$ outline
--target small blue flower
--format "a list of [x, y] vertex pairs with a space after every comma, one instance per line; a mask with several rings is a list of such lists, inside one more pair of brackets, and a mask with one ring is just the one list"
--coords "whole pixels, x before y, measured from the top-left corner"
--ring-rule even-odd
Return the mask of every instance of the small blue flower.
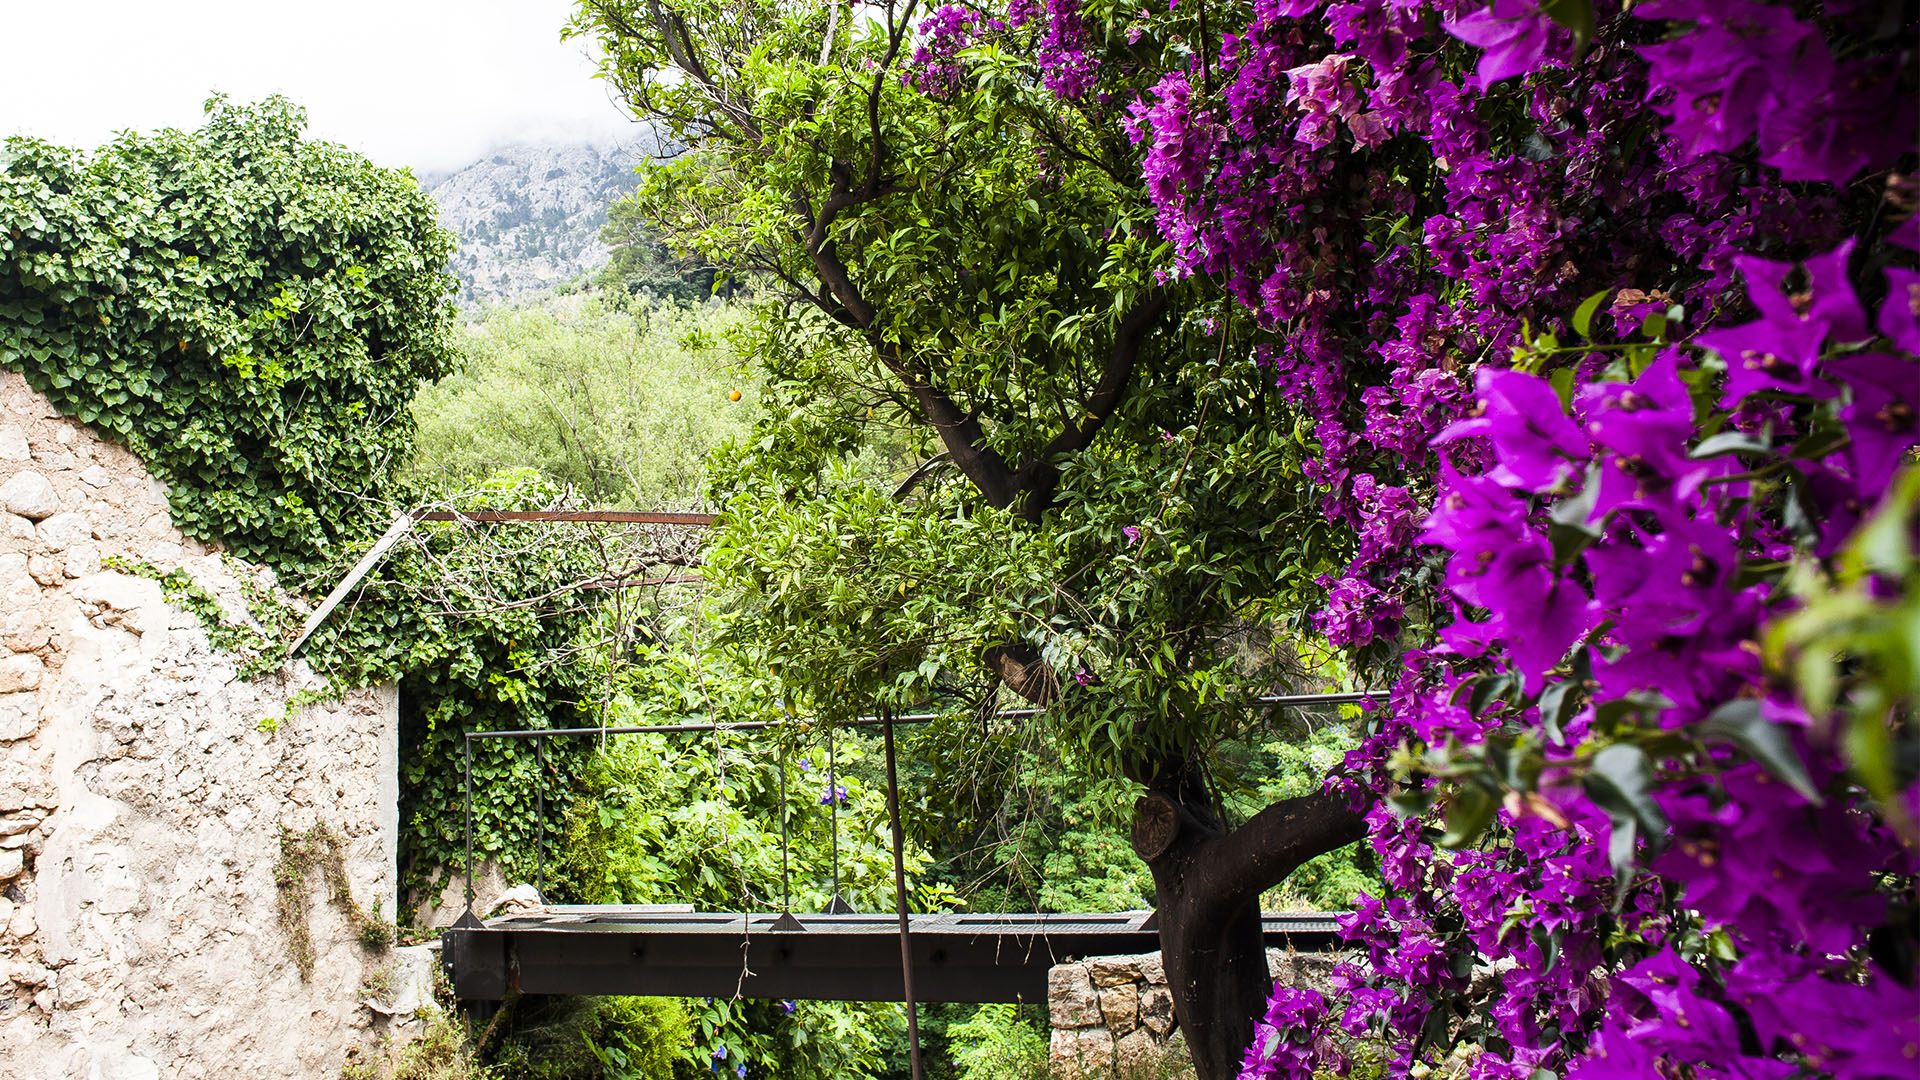
[[735, 1074], [740, 1080], [744, 1080], [748, 1069], [744, 1063], [735, 1068]]
[[791, 1000], [784, 1000], [779, 1003], [783, 1010], [789, 1014], [794, 1013], [797, 1007], [795, 1002]]
[[818, 800], [821, 805], [827, 805], [831, 804], [846, 805], [849, 798], [848, 790], [843, 785], [836, 785], [823, 789]]

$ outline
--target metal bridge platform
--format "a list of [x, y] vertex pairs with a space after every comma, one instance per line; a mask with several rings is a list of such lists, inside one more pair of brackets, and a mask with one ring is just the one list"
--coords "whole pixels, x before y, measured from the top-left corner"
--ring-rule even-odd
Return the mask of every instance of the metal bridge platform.
[[[567, 905], [486, 920], [480, 926], [449, 929], [443, 936], [443, 954], [457, 999], [480, 1002], [501, 1000], [511, 990], [532, 994], [615, 995], [867, 1001], [904, 1001], [898, 916], [857, 914], [753, 915], [664, 911], [659, 908]], [[1049, 967], [1069, 959], [1156, 951], [1159, 945], [1151, 911], [1093, 915], [954, 913], [909, 916], [915, 997], [922, 1002], [1045, 1002]], [[1265, 916], [1267, 946], [1319, 952], [1341, 947], [1333, 914]]]

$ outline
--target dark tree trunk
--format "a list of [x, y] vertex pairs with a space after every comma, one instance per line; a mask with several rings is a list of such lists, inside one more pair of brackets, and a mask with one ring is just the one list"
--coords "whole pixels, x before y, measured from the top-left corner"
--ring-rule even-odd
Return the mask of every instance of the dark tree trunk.
[[1308, 859], [1359, 840], [1365, 834], [1364, 818], [1346, 806], [1345, 798], [1320, 792], [1274, 803], [1238, 829], [1227, 831], [1211, 808], [1206, 784], [1198, 769], [1176, 760], [1165, 764], [1148, 782], [1149, 791], [1137, 802], [1132, 841], [1154, 876], [1160, 941], [1176, 1017], [1188, 1044], [1199, 1080], [1233, 1080], [1271, 989], [1260, 922], [1259, 897]]

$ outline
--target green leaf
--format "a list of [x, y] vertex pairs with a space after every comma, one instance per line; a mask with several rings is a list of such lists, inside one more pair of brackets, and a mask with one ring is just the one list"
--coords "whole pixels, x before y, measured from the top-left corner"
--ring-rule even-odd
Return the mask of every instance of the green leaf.
[[1559, 500], [1550, 511], [1550, 519], [1556, 524], [1598, 536], [1600, 530], [1588, 522], [1597, 503], [1600, 486], [1600, 469], [1590, 465], [1580, 490], [1576, 495]]
[[1709, 716], [1702, 728], [1707, 737], [1724, 739], [1733, 743], [1776, 777], [1815, 805], [1821, 805], [1824, 801], [1806, 771], [1804, 764], [1793, 747], [1785, 727], [1768, 721], [1762, 717], [1759, 702], [1751, 699], [1743, 699], [1723, 704]]
[[1468, 701], [1468, 707], [1471, 715], [1479, 717], [1495, 699], [1506, 699], [1516, 687], [1516, 678], [1511, 672], [1483, 677], [1476, 683]]
[[[1658, 846], [1668, 828], [1668, 821], [1650, 794], [1653, 782], [1650, 763], [1641, 747], [1630, 743], [1616, 743], [1601, 750], [1593, 759], [1582, 785], [1592, 800], [1615, 817], [1616, 824], [1623, 819], [1632, 821], [1645, 834], [1650, 845]], [[1616, 850], [1616, 870], [1621, 864]]]
[[[1584, 48], [1586, 42], [1591, 40], [1593, 29], [1593, 14], [1589, 0], [1551, 0], [1542, 8], [1552, 18], [1575, 33], [1577, 48]], [[1577, 307], [1572, 319], [1572, 327], [1584, 338], [1591, 338], [1591, 322], [1601, 302], [1610, 295], [1612, 290], [1602, 290], [1588, 297]], [[1578, 30], [1564, 21], [1557, 9], [1575, 7], [1584, 9], [1585, 27], [1585, 38]]]
[[1893, 743], [1888, 728], [1886, 711], [1880, 708], [1857, 708], [1850, 717], [1842, 737], [1842, 745], [1852, 770], [1873, 797], [1884, 802], [1892, 798], [1897, 790]]
[[1538, 704], [1541, 726], [1555, 746], [1565, 746], [1564, 724], [1568, 714], [1578, 700], [1575, 683], [1569, 680], [1550, 683], [1540, 696]]
[[1529, 936], [1541, 953], [1545, 964], [1541, 969], [1541, 975], [1549, 974], [1557, 964], [1565, 934], [1565, 927], [1556, 929], [1549, 933], [1543, 926], [1535, 925], [1529, 928]]
[[1440, 841], [1442, 847], [1459, 848], [1470, 844], [1478, 838], [1492, 820], [1499, 804], [1495, 793], [1478, 783], [1465, 783], [1455, 789], [1447, 801], [1446, 816], [1447, 831]]
[[1741, 431], [1725, 431], [1705, 439], [1689, 453], [1689, 459], [1702, 460], [1734, 453], [1771, 453], [1772, 447], [1768, 441], [1755, 438]]

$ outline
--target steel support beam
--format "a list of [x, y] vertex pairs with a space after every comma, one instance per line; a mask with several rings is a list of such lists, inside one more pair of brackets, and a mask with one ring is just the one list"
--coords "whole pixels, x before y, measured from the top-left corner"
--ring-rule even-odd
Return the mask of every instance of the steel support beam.
[[[572, 906], [560, 914], [488, 920], [482, 928], [447, 930], [443, 952], [457, 999], [476, 1001], [500, 1000], [511, 989], [522, 993], [870, 1001], [901, 1001], [905, 997], [897, 917], [890, 915], [799, 915], [800, 931], [773, 931], [777, 915], [605, 913]], [[1108, 915], [913, 915], [909, 939], [915, 995], [920, 1001], [1037, 1003], [1046, 1000], [1048, 970], [1067, 959], [1152, 952], [1160, 946], [1148, 912]], [[1332, 915], [1272, 916], [1266, 921], [1268, 946], [1323, 951], [1341, 947]]]

